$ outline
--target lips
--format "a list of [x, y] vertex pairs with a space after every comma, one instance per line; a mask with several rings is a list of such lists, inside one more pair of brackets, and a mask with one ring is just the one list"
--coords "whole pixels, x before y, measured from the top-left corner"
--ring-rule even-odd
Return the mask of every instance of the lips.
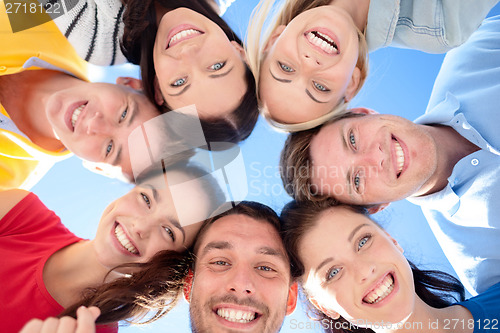
[[205, 33], [198, 28], [191, 25], [184, 24], [179, 26], [178, 26], [171, 30], [167, 38], [168, 42], [166, 48], [167, 49], [174, 46], [179, 43], [183, 41], [197, 37]]
[[225, 305], [220, 305], [214, 308], [213, 311], [216, 316], [218, 322], [224, 326], [234, 329], [248, 329], [255, 326], [262, 315], [262, 314], [256, 311], [256, 309], [246, 306], [242, 306], [235, 304], [223, 304]]
[[395, 281], [393, 275], [389, 272], [376, 286], [369, 291], [363, 299], [363, 302], [370, 304], [376, 304], [382, 301], [388, 297], [393, 292], [395, 285]]
[[65, 120], [66, 124], [70, 131], [74, 132], [80, 115], [85, 108], [88, 103], [88, 101], [83, 102], [79, 102], [73, 103], [68, 109], [65, 114]]
[[118, 242], [123, 248], [124, 249], [131, 254], [137, 256], [140, 254], [137, 248], [127, 234], [123, 227], [119, 223], [115, 222], [114, 233]]
[[218, 316], [219, 316], [231, 322], [246, 323], [253, 321], [256, 317], [257, 316], [256, 312], [239, 310], [227, 308], [219, 308], [216, 312]]
[[396, 173], [396, 177], [399, 178], [405, 168], [405, 153], [403, 148], [400, 142], [393, 136], [392, 135], [392, 139], [394, 144], [394, 149], [393, 162]]
[[327, 29], [323, 28], [318, 28], [311, 30], [307, 31], [304, 35], [307, 40], [313, 47], [326, 54], [331, 55], [340, 54], [338, 46], [338, 42], [337, 38], [333, 32]]

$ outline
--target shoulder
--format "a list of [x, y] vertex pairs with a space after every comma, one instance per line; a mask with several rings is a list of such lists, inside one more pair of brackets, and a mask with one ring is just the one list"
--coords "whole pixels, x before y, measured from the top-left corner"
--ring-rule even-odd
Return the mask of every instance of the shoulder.
[[0, 219], [4, 217], [8, 212], [28, 195], [32, 192], [19, 189], [10, 189], [12, 190], [0, 191]]

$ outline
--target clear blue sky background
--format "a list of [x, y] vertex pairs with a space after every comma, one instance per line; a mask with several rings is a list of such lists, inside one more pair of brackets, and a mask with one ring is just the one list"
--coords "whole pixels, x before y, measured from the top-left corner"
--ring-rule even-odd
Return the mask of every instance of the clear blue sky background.
[[[396, 114], [413, 120], [425, 111], [435, 78], [442, 62], [443, 55], [433, 55], [411, 50], [385, 48], [370, 54], [370, 75], [359, 95], [353, 102], [353, 106], [364, 106], [372, 108], [382, 113]], [[102, 212], [109, 203], [131, 189], [129, 185], [97, 175], [83, 168], [80, 159], [73, 157], [56, 165], [32, 191], [39, 195], [46, 205], [57, 213], [71, 230], [80, 237], [93, 238]], [[254, 200], [267, 204], [279, 212], [284, 204], [290, 200], [282, 188], [277, 166], [281, 149], [286, 136], [271, 129], [261, 118], [251, 136], [241, 146], [247, 172], [249, 193], [247, 200]], [[375, 218], [402, 244], [408, 258], [422, 267], [440, 269], [453, 274], [453, 271], [436, 242], [419, 208], [405, 201], [392, 204]], [[154, 324], [142, 327], [131, 327], [121, 328], [119, 332], [172, 332], [179, 333], [190, 332], [186, 304], [182, 299], [177, 308], [163, 319]], [[258, 1], [255, 0], [237, 0], [223, 16], [237, 32], [244, 36], [250, 12]], [[91, 75], [91, 80], [113, 82], [118, 75], [138, 77], [138, 70], [133, 66], [127, 65], [103, 70], [94, 70]], [[299, 321], [305, 324], [307, 320], [300, 307], [285, 321], [281, 332], [295, 332], [299, 331], [320, 332], [320, 330], [298, 330], [296, 325]], [[500, 14], [500, 5], [497, 5], [490, 14]]]

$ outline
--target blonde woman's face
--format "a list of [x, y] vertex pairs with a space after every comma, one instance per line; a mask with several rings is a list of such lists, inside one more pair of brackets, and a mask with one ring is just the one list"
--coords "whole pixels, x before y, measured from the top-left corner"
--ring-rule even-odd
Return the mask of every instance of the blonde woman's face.
[[375, 322], [396, 323], [406, 320], [413, 311], [416, 299], [411, 269], [396, 241], [364, 215], [356, 213], [345, 207], [335, 207], [322, 213], [316, 225], [307, 233], [299, 244], [299, 255], [305, 267], [304, 286], [308, 293], [328, 316], [336, 317], [333, 311], [358, 326], [363, 326], [363, 322]]
[[262, 102], [272, 119], [282, 123], [295, 124], [315, 119], [327, 113], [345, 99], [349, 100], [354, 96], [359, 83], [360, 71], [356, 66], [359, 49], [359, 41], [356, 28], [349, 14], [332, 6], [322, 6], [304, 12], [293, 19], [288, 25], [278, 27], [272, 35], [266, 47], [267, 55], [261, 67], [259, 92]]

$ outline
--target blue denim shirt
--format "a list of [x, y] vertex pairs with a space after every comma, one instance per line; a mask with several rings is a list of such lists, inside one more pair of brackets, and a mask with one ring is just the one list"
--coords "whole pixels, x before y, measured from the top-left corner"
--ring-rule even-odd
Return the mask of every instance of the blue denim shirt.
[[390, 46], [414, 49], [430, 53], [443, 53], [465, 42], [478, 27], [491, 9], [500, 0], [371, 0], [370, 2], [366, 32], [368, 47], [370, 52], [382, 47]]
[[446, 188], [430, 195], [407, 198], [410, 202], [420, 205], [427, 220], [443, 251], [466, 288], [473, 296], [483, 292], [500, 281], [500, 114], [500, 15], [486, 20], [467, 42], [451, 51], [446, 55], [434, 86], [426, 113], [414, 122], [421, 124], [441, 124], [451, 127], [481, 149], [461, 159], [454, 167]]

